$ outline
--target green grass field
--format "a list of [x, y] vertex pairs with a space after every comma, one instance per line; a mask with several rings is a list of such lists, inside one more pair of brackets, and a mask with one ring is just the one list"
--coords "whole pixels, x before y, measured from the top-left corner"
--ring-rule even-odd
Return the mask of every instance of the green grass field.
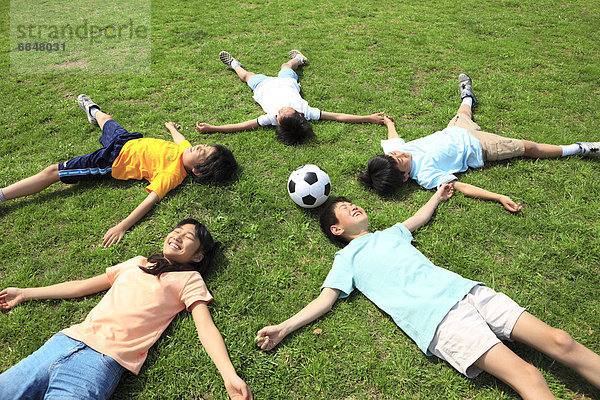
[[[107, 250], [99, 246], [104, 233], [127, 215], [146, 195], [144, 182], [107, 181], [95, 184], [55, 185], [37, 195], [0, 204], [0, 286], [38, 286], [91, 277], [129, 257], [154, 254], [173, 225], [188, 215], [202, 220], [223, 244], [216, 268], [204, 277], [215, 299], [210, 308], [237, 370], [258, 399], [516, 399], [516, 392], [486, 373], [474, 380], [465, 379], [444, 362], [424, 356], [390, 319], [359, 292], [336, 304], [329, 314], [292, 334], [276, 350], [264, 354], [253, 342], [257, 329], [286, 319], [316, 297], [337, 250], [319, 231], [316, 213], [295, 207], [285, 192], [289, 172], [304, 163], [316, 163], [331, 175], [333, 196], [346, 195], [368, 211], [372, 229], [381, 229], [408, 218], [433, 194], [411, 183], [387, 200], [363, 189], [355, 178], [368, 159], [380, 151], [379, 141], [386, 136], [385, 126], [314, 122], [316, 141], [292, 148], [276, 142], [274, 130], [265, 128], [232, 134], [199, 135], [194, 128], [196, 120], [217, 124], [241, 122], [262, 114], [249, 89], [216, 58], [220, 50], [228, 50], [251, 71], [275, 75], [292, 47], [301, 49], [312, 62], [299, 73], [303, 96], [311, 105], [327, 111], [363, 114], [384, 111], [395, 117], [399, 134], [409, 141], [445, 127], [460, 103], [455, 79], [460, 72], [470, 73], [479, 102], [474, 118], [487, 132], [554, 144], [600, 140], [600, 1], [463, 2], [383, 1], [255, 1], [247, 2], [154, 0], [151, 9], [151, 65], [149, 74], [123, 74], [110, 68], [102, 72], [71, 69], [24, 74], [10, 73], [10, 2], [0, 2], [0, 77], [0, 188], [34, 174], [48, 165], [95, 150], [100, 131], [88, 123], [76, 102], [77, 95], [85, 92], [126, 128], [149, 137], [169, 139], [165, 121], [179, 122], [186, 137], [193, 143], [220, 143], [232, 148], [242, 169], [229, 186], [198, 186], [187, 179], [126, 234], [122, 243]], [[460, 174], [460, 180], [509, 196], [525, 205], [519, 214], [510, 214], [497, 203], [466, 198], [459, 193], [441, 205], [431, 222], [415, 234], [415, 245], [436, 264], [504, 292], [545, 322], [568, 331], [573, 337], [599, 354], [600, 350], [600, 186], [600, 160], [573, 157], [557, 160], [516, 159]], [[125, 373], [113, 399], [222, 399], [227, 397], [220, 376], [198, 341], [191, 316], [182, 312], [153, 347], [139, 376]], [[0, 372], [5, 370], [38, 348], [58, 330], [81, 321], [103, 294], [80, 299], [28, 302], [0, 316]], [[567, 368], [523, 345], [509, 344], [515, 352], [541, 370], [554, 394], [561, 399], [598, 399], [600, 392]], [[85, 65], [72, 58], [68, 66]]]

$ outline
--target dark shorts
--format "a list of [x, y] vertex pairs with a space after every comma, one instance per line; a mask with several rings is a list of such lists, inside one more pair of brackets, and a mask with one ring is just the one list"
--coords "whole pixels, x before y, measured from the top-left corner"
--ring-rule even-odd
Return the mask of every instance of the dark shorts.
[[112, 165], [118, 156], [122, 148], [128, 141], [136, 139], [142, 138], [142, 134], [138, 132], [130, 133], [115, 121], [111, 119], [104, 124], [101, 137], [98, 140], [103, 147], [89, 154], [77, 157], [65, 162], [58, 164], [59, 174], [59, 179], [64, 183], [76, 183], [82, 181], [98, 179], [111, 176]]

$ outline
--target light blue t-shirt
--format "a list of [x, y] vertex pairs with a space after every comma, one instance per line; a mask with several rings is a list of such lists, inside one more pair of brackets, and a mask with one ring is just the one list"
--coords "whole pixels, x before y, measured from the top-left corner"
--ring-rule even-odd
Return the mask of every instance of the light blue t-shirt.
[[465, 129], [457, 127], [449, 127], [428, 136], [411, 141], [407, 143], [401, 138], [382, 140], [381, 144], [385, 154], [395, 150], [409, 152], [412, 156], [412, 166], [409, 176], [426, 189], [436, 188], [443, 184], [457, 179], [454, 173], [466, 171], [469, 167], [478, 168], [483, 166], [482, 148], [480, 142]]
[[364, 235], [352, 240], [346, 247], [335, 254], [333, 265], [322, 286], [340, 290], [340, 298], [346, 297], [356, 288], [380, 308], [392, 317], [394, 321], [417, 345], [426, 355], [431, 355], [428, 348], [438, 325], [451, 308], [467, 294], [475, 286], [481, 283], [464, 278], [448, 270], [436, 266], [415, 248], [411, 244], [413, 236], [401, 222], [387, 229]]

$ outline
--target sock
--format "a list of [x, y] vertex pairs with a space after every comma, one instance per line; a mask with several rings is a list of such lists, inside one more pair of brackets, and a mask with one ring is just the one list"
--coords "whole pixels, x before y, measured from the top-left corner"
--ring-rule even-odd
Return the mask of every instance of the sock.
[[1, 189], [0, 190], [0, 203], [1, 203], [7, 200], [4, 195]]
[[299, 62], [299, 65], [303, 65], [303, 61], [301, 57], [300, 56], [297, 56], [293, 58]]
[[233, 59], [231, 63], [231, 68], [235, 70], [236, 67], [241, 66], [240, 62], [235, 59]]
[[576, 144], [566, 145], [561, 145], [562, 151], [562, 155], [563, 157], [567, 156], [574, 155], [582, 154], [582, 150], [579, 144], [575, 143]]
[[463, 99], [461, 105], [465, 105], [465, 104], [469, 106], [470, 107], [472, 107], [473, 100], [472, 97], [468, 96], [464, 98]]
[[93, 117], [95, 117], [96, 113], [101, 110], [100, 109], [98, 106], [91, 106], [88, 112]]

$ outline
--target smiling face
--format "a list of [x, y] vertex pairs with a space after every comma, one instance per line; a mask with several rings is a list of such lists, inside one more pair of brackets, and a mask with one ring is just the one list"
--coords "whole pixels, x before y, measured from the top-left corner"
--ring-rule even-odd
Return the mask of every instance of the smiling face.
[[196, 230], [194, 224], [186, 224], [176, 228], [166, 236], [163, 246], [163, 256], [171, 263], [175, 263], [184, 265], [193, 262], [200, 262], [204, 255], [199, 251], [201, 245], [200, 240], [196, 235]]
[[208, 158], [217, 151], [215, 147], [207, 145], [198, 145], [185, 149], [182, 156], [182, 160], [184, 165], [187, 170], [192, 171], [197, 164], [201, 164], [205, 163]]
[[331, 232], [335, 235], [342, 236], [347, 239], [350, 240], [368, 233], [368, 217], [364, 209], [350, 202], [340, 202], [335, 207], [334, 211], [338, 222], [330, 227]]
[[411, 153], [399, 151], [396, 150], [385, 154], [391, 157], [395, 162], [395, 166], [400, 172], [404, 173], [403, 182], [407, 181], [412, 167], [412, 157]]

